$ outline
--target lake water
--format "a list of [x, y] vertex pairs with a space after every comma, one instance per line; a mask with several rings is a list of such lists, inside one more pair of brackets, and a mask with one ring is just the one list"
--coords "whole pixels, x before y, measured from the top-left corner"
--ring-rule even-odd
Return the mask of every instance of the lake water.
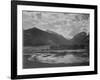
[[70, 52], [64, 52], [60, 53], [58, 52], [48, 53], [50, 52], [46, 53], [47, 52], [43, 53], [44, 52], [40, 53], [41, 52], [37, 53], [39, 52], [36, 53], [34, 52], [30, 54], [26, 53], [25, 54], [24, 56], [23, 54], [23, 68], [27, 69], [28, 68], [38, 68], [53, 67], [62, 67], [67, 66], [65, 67], [70, 66], [89, 66], [89, 57], [88, 52], [82, 51], [84, 52], [80, 51], [82, 52], [76, 52], [78, 51], [74, 52], [76, 51], [72, 52], [74, 51]]

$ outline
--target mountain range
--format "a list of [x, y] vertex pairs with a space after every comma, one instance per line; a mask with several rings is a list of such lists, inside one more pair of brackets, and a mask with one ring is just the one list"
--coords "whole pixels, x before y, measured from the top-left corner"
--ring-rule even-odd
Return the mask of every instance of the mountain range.
[[89, 34], [88, 36], [85, 32], [81, 32], [77, 34], [71, 39], [69, 40], [64, 37], [61, 35], [55, 32], [47, 30], [48, 31], [44, 31], [40, 29], [34, 27], [34, 28], [29, 29], [27, 30], [23, 30], [23, 38], [24, 42], [23, 40], [24, 44], [23, 42], [24, 46], [33, 46], [48, 45], [85, 45], [89, 44]]

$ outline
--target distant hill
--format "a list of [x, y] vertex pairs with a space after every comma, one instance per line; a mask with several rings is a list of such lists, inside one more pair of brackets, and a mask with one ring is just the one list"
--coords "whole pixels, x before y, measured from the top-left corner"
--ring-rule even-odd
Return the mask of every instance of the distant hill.
[[79, 32], [81, 33], [76, 34], [71, 41], [74, 45], [88, 45], [89, 43], [89, 33], [87, 36], [87, 33], [83, 32]]
[[24, 41], [24, 46], [32, 46], [45, 45], [60, 45], [69, 44], [69, 40], [66, 39], [62, 36], [58, 34], [56, 34], [49, 32], [41, 30], [37, 28], [30, 28], [32, 29], [24, 30], [24, 37], [23, 35]]
[[24, 46], [32, 46], [47, 45], [88, 45], [89, 43], [89, 34], [88, 36], [85, 32], [81, 32], [77, 34], [70, 40], [68, 40], [61, 35], [55, 32], [47, 30], [48, 31], [44, 31], [37, 28], [30, 28], [32, 29], [24, 30], [23, 34], [24, 32], [23, 36], [24, 42]]

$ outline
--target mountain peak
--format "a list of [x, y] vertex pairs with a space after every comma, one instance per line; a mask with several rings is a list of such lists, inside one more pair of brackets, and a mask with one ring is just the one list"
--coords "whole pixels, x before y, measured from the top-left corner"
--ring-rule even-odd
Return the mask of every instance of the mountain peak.
[[55, 32], [47, 29], [46, 32], [56, 34], [58, 33]]
[[42, 30], [36, 27], [32, 27], [34, 28], [31, 28], [24, 31], [33, 31], [31, 32], [38, 31], [42, 31]]
[[35, 30], [33, 29], [38, 29], [39, 31], [39, 28], [35, 27], [31, 28], [31, 29]]

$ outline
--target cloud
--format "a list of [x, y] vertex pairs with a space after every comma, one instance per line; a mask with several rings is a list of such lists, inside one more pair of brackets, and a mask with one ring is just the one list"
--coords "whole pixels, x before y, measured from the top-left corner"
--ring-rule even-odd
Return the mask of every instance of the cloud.
[[65, 13], [49, 12], [41, 12], [37, 11], [39, 12], [33, 11], [23, 11], [22, 19], [23, 21], [22, 20], [23, 24], [22, 22], [23, 26], [23, 29], [27, 29], [35, 27], [39, 28], [43, 30], [49, 30], [54, 31], [62, 35], [67, 38], [71, 38], [78, 33], [84, 31], [88, 33], [89, 31], [89, 14], [85, 14], [71, 13]]

